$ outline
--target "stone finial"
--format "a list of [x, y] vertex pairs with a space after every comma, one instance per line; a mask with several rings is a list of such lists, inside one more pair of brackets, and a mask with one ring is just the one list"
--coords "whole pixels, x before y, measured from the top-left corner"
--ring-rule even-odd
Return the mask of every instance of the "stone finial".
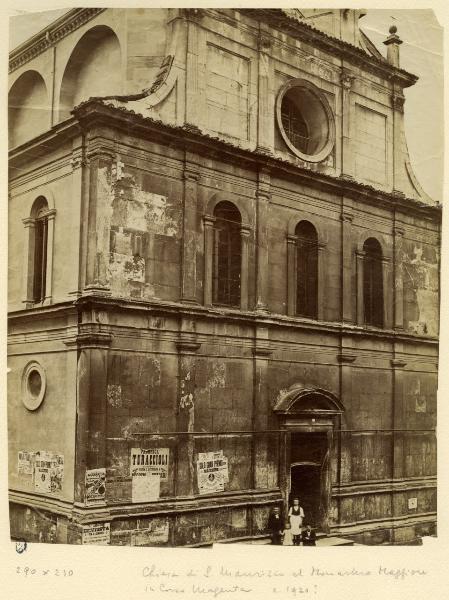
[[387, 47], [387, 61], [392, 65], [396, 67], [400, 66], [399, 46], [402, 44], [402, 41], [397, 34], [397, 28], [395, 25], [391, 25], [389, 29], [390, 36], [383, 42]]

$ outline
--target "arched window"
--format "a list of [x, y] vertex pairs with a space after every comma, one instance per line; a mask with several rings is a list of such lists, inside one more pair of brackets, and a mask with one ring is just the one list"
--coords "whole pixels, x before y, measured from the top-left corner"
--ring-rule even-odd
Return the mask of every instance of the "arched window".
[[48, 210], [48, 206], [45, 206], [40, 209], [35, 222], [35, 232], [33, 282], [33, 298], [34, 302], [40, 302], [44, 300], [46, 287], [47, 244], [48, 240], [48, 220], [46, 214]]
[[217, 204], [214, 211], [215, 223], [215, 231], [213, 255], [213, 303], [229, 306], [240, 306], [241, 290], [241, 266], [242, 262], [241, 217], [239, 210], [230, 202], [222, 201]]
[[363, 290], [364, 320], [365, 324], [381, 328], [383, 327], [383, 295], [382, 250], [378, 241], [374, 238], [370, 238], [365, 241], [363, 248], [364, 253], [363, 264]]
[[25, 302], [30, 304], [50, 301], [51, 290], [52, 252], [55, 209], [50, 210], [45, 197], [41, 196], [34, 201], [29, 217], [23, 220], [26, 229], [25, 248]]
[[46, 286], [47, 264], [48, 228], [48, 205], [45, 198], [41, 197], [36, 200], [32, 213], [34, 213], [34, 249], [33, 272], [33, 300], [35, 303], [42, 302], [45, 298]]
[[302, 316], [316, 319], [318, 311], [318, 238], [316, 230], [310, 222], [306, 221], [301, 221], [297, 226], [295, 230], [295, 234], [297, 241], [297, 259], [296, 264], [297, 268], [296, 279], [296, 314]]

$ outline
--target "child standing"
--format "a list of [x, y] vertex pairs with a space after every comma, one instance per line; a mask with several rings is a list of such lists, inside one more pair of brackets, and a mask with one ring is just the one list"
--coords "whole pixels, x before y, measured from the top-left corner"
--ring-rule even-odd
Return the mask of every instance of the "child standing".
[[288, 546], [294, 545], [293, 540], [293, 538], [291, 526], [289, 521], [286, 521], [284, 530], [284, 534], [283, 545]]
[[291, 526], [291, 530], [293, 537], [293, 545], [300, 545], [301, 539], [301, 533], [302, 525], [304, 517], [304, 512], [302, 507], [300, 506], [298, 498], [294, 498], [292, 507], [290, 507], [288, 514]]

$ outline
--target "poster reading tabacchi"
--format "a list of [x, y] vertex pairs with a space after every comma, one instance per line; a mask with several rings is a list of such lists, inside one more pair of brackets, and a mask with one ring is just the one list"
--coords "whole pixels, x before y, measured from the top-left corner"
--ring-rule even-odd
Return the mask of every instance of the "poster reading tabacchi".
[[34, 466], [34, 483], [36, 491], [46, 493], [53, 493], [57, 494], [62, 492], [62, 487], [64, 475], [64, 456], [59, 454], [46, 451], [39, 451], [35, 453]]
[[205, 494], [213, 492], [224, 491], [224, 484], [229, 481], [228, 470], [228, 462], [227, 457], [224, 456], [222, 450], [217, 452], [201, 453], [198, 454], [197, 467], [197, 471], [198, 489], [200, 494]]
[[153, 448], [149, 449], [137, 448], [132, 448], [130, 459], [130, 473], [132, 480], [132, 502], [144, 502], [158, 499], [160, 495], [160, 480], [168, 480], [169, 452], [169, 448]]

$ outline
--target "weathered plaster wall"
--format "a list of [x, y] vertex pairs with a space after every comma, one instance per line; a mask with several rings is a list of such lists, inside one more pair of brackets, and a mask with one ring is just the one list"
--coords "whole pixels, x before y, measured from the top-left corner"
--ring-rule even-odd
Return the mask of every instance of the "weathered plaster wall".
[[[9, 248], [8, 271], [8, 298], [9, 310], [23, 310], [26, 297], [25, 280], [25, 253], [29, 231], [21, 221], [30, 217], [30, 212], [34, 202], [39, 196], [44, 196], [50, 209], [55, 209], [52, 273], [52, 303], [59, 302], [72, 298], [72, 294], [79, 289], [81, 202], [82, 186], [80, 165], [72, 160], [72, 142], [67, 142], [59, 150], [34, 159], [11, 169], [10, 180], [10, 193], [8, 207], [8, 238]], [[45, 164], [50, 160], [52, 165], [50, 170]]]
[[[67, 325], [74, 325], [67, 318], [41, 319], [39, 327], [30, 323], [22, 324], [19, 328], [11, 327], [8, 366], [10, 370], [8, 374], [8, 428], [10, 489], [20, 491], [41, 494], [35, 487], [35, 482], [32, 474], [19, 474], [18, 469], [18, 451], [33, 452], [45, 451], [64, 456], [62, 491], [47, 496], [67, 501], [73, 500], [75, 455], [76, 395], [76, 353], [69, 351], [61, 339], [66, 333]], [[22, 385], [23, 372], [30, 361], [38, 361], [46, 373], [46, 392], [42, 403], [36, 411], [30, 411], [23, 405], [24, 391]]]
[[[405, 326], [408, 331], [422, 335], [428, 335], [437, 336], [439, 329], [439, 261], [438, 250], [436, 246], [423, 240], [425, 234], [421, 229], [415, 239], [404, 239], [403, 250], [404, 294], [405, 307], [404, 314]], [[434, 237], [435, 233], [431, 231], [430, 236]]]

